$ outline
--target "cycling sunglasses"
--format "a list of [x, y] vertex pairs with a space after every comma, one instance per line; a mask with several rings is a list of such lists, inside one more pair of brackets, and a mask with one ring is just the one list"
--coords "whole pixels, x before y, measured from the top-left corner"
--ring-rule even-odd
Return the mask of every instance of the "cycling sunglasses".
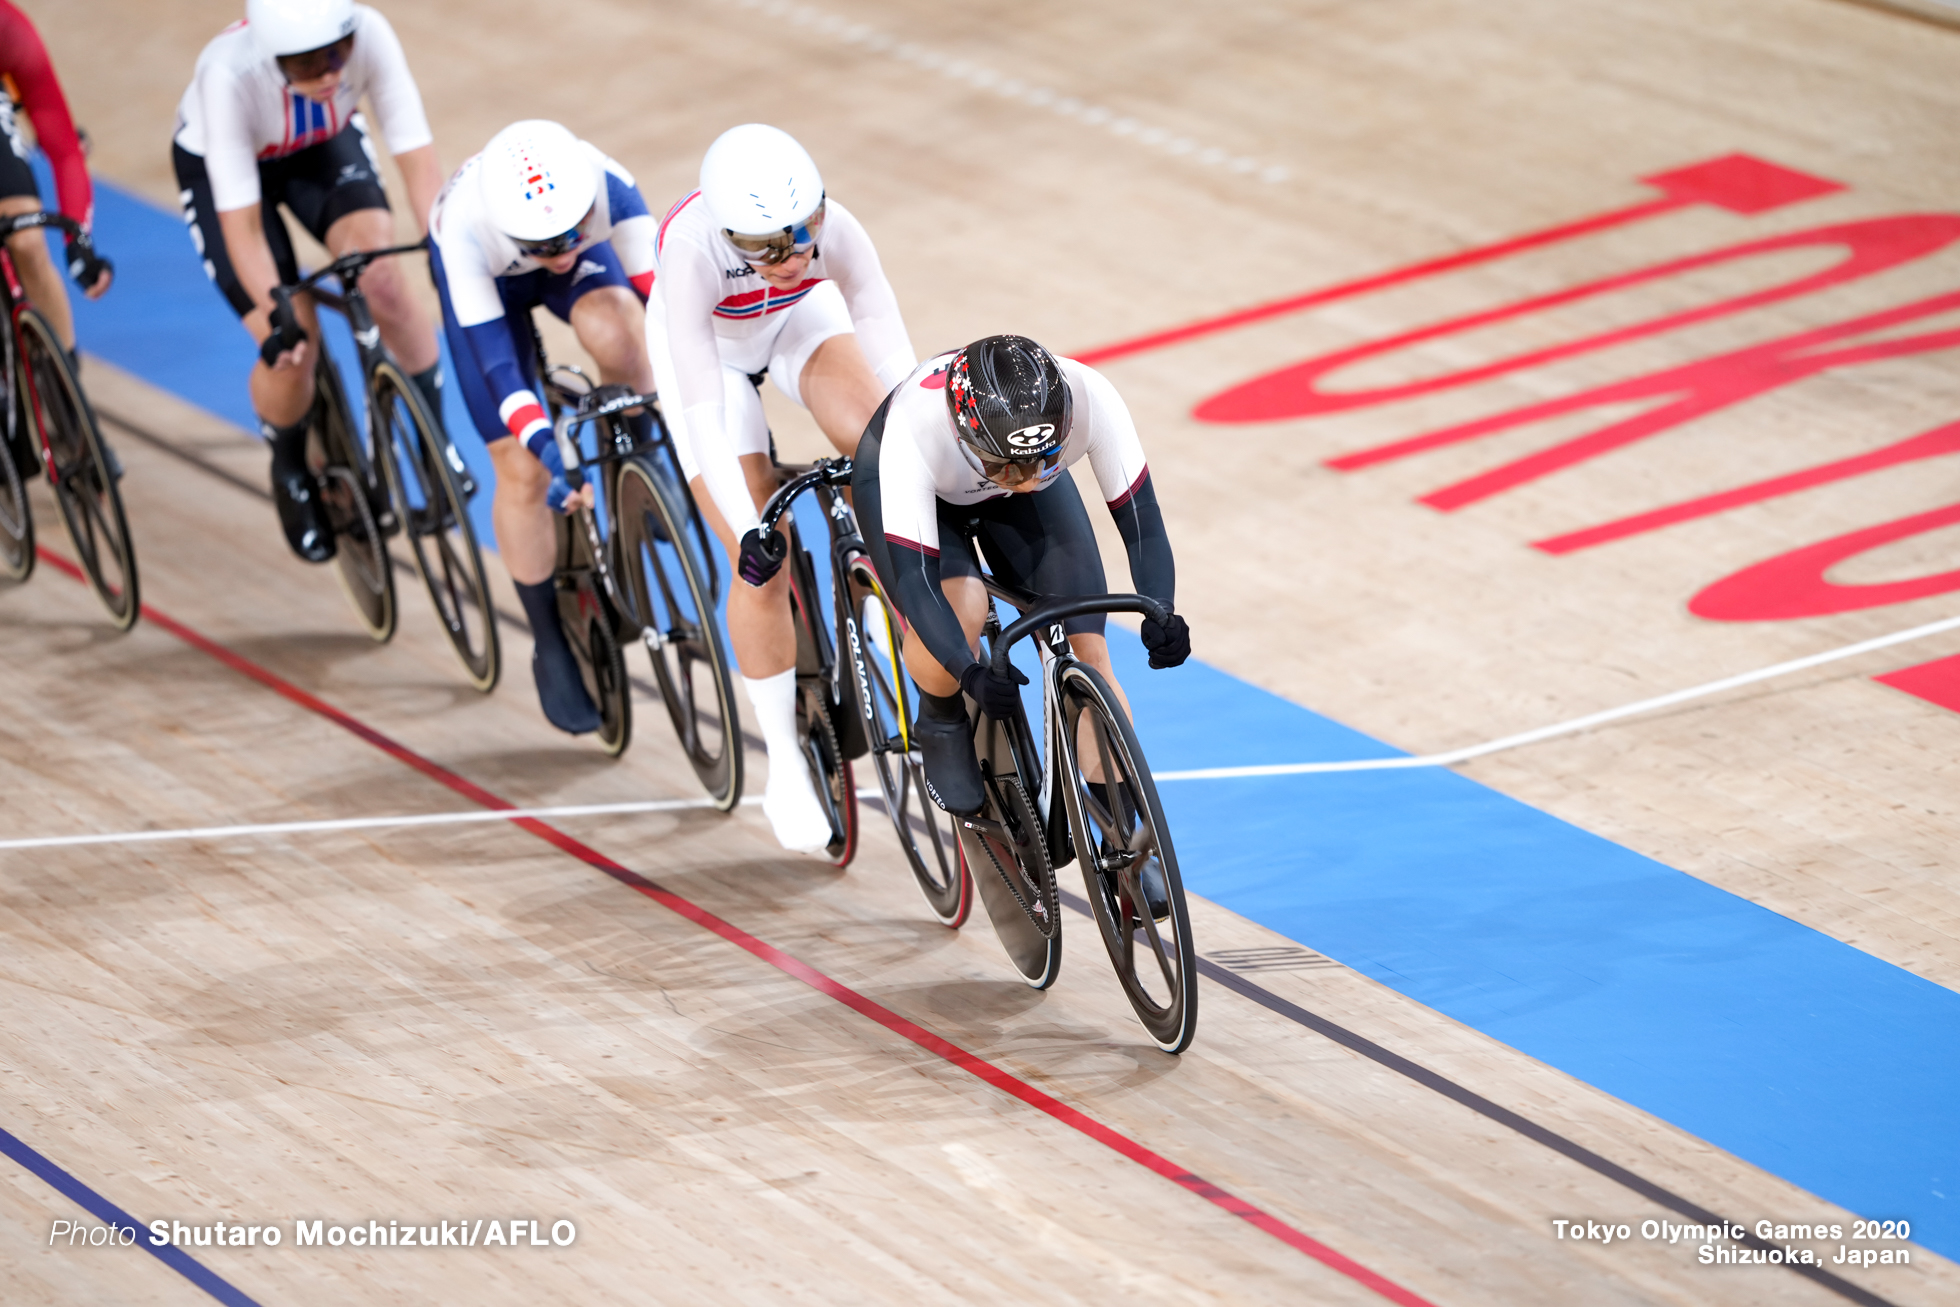
[[1059, 447], [1037, 460], [1029, 461], [1015, 461], [1001, 460], [967, 445], [983, 475], [995, 484], [1011, 488], [1047, 478], [1060, 466], [1064, 451]]
[[774, 265], [813, 249], [825, 218], [826, 202], [821, 200], [812, 214], [798, 226], [762, 236], [743, 235], [724, 229], [724, 235], [749, 264]]
[[279, 56], [277, 62], [288, 83], [308, 82], [342, 70], [350, 58], [355, 36], [351, 33], [329, 45], [292, 55]]
[[591, 217], [593, 210], [589, 211], [570, 229], [556, 236], [537, 241], [516, 241], [522, 254], [539, 259], [554, 258], [570, 252], [580, 247], [585, 240], [584, 229], [587, 222]]

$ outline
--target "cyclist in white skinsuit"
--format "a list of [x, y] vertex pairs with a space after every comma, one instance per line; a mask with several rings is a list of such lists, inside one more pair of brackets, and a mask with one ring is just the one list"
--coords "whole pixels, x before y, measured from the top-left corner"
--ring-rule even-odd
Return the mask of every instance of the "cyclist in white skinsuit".
[[789, 850], [818, 851], [831, 834], [800, 754], [795, 727], [795, 642], [786, 579], [776, 575], [788, 547], [781, 532], [763, 540], [758, 511], [775, 487], [768, 428], [754, 380], [764, 372], [787, 396], [808, 408], [837, 450], [848, 455], [887, 391], [917, 363], [894, 295], [864, 228], [841, 204], [827, 199], [814, 163], [795, 141], [775, 128], [750, 123], [722, 134], [704, 157], [701, 187], [667, 212], [656, 241], [657, 275], [648, 304], [646, 340], [665, 414], [695, 498], [745, 583], [733, 586], [727, 615], [735, 650], [771, 761], [763, 806], [779, 841]]
[[[262, 349], [249, 381], [252, 402], [273, 452], [273, 483], [281, 520], [293, 552], [314, 563], [333, 556], [333, 538], [304, 458], [305, 419], [313, 400], [313, 364], [306, 342], [318, 332], [310, 299], [298, 297], [296, 323], [272, 324], [272, 287], [297, 280], [297, 262], [278, 208], [281, 204], [335, 256], [396, 244], [392, 217], [358, 103], [368, 97], [404, 177], [412, 214], [422, 231], [443, 178], [421, 100], [394, 31], [379, 12], [350, 0], [247, 0], [247, 21], [233, 24], [205, 46], [180, 105], [172, 155], [186, 221], [207, 272]], [[393, 260], [382, 260], [362, 277], [362, 286], [384, 340], [440, 418], [438, 349], [431, 319]]]

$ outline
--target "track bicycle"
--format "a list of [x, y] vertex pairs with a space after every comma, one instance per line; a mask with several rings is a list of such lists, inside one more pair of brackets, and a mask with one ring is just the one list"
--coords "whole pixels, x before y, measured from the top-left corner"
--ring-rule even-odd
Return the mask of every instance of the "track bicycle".
[[291, 316], [293, 294], [303, 293], [346, 316], [356, 344], [365, 388], [367, 431], [361, 434], [322, 334], [316, 338], [315, 403], [309, 415], [307, 462], [317, 481], [336, 542], [336, 562], [341, 583], [368, 634], [378, 643], [391, 639], [398, 623], [389, 536], [405, 535], [439, 619], [474, 688], [487, 694], [500, 678], [501, 654], [487, 580], [468, 507], [475, 484], [413, 383], [383, 343], [358, 280], [370, 264], [382, 258], [423, 251], [420, 243], [346, 254], [292, 285], [273, 289], [277, 314]]
[[[27, 302], [10, 259], [1, 249], [0, 304], [8, 318], [8, 329], [0, 334], [0, 382], [5, 391], [4, 483], [0, 483], [0, 576], [18, 582], [31, 576], [37, 557], [26, 483], [37, 469], [44, 471], [80, 565], [118, 630], [129, 630], [140, 614], [140, 591], [136, 560], [118, 484], [121, 472], [107, 448], [70, 356], [43, 315]], [[61, 214], [34, 212], [0, 219], [0, 242], [19, 231], [53, 227], [77, 238], [83, 235], [80, 225]]]
[[[1067, 618], [1094, 613], [1132, 612], [1167, 621], [1169, 607], [1141, 594], [1053, 597], [1024, 592], [983, 574], [989, 596], [984, 655], [1005, 676], [1014, 643], [1034, 635], [1040, 655], [1043, 712], [1042, 749], [1021, 708], [1003, 722], [975, 709], [974, 738], [987, 802], [976, 817], [958, 819], [961, 849], [1003, 946], [1029, 986], [1045, 988], [1056, 980], [1062, 955], [1057, 870], [1078, 859], [1099, 933], [1130, 1006], [1161, 1050], [1179, 1054], [1196, 1035], [1196, 955], [1174, 848], [1146, 759], [1120, 698], [1098, 671], [1075, 658], [1063, 627]], [[1022, 616], [1002, 630], [994, 601], [1009, 603]]]
[[[760, 514], [764, 533], [789, 519], [792, 611], [797, 631], [797, 726], [815, 787], [833, 826], [833, 863], [844, 866], [854, 854], [857, 830], [856, 793], [850, 762], [868, 756], [878, 779], [880, 795], [924, 898], [938, 920], [952, 928], [962, 924], [970, 911], [973, 883], [961, 863], [952, 819], [926, 796], [922, 759], [910, 740], [914, 696], [898, 656], [902, 626], [882, 587], [842, 488], [850, 484], [853, 464], [849, 458], [827, 457], [807, 466], [779, 466], [782, 483]], [[824, 617], [814, 558], [802, 543], [791, 507], [802, 494], [815, 491], [828, 526], [831, 612]]]
[[[708, 530], [683, 487], [673, 447], [653, 396], [633, 394], [624, 386], [594, 386], [578, 367], [548, 364], [539, 337], [536, 341], [542, 387], [571, 486], [594, 482], [594, 505], [559, 517], [556, 591], [562, 628], [601, 718], [600, 742], [615, 757], [631, 742], [631, 691], [622, 648], [636, 639], [647, 649], [661, 700], [693, 768], [719, 810], [732, 810], [741, 799], [744, 765], [743, 743], [730, 663], [717, 614], [719, 576]], [[629, 411], [643, 408], [653, 416], [651, 439], [639, 441], [627, 420]]]

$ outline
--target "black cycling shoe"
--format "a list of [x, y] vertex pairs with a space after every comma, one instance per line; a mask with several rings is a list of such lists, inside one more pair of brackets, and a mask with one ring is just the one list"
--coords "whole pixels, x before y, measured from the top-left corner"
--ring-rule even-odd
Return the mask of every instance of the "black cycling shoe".
[[984, 786], [974, 749], [971, 723], [962, 715], [957, 721], [943, 721], [922, 713], [913, 730], [913, 738], [917, 743], [925, 764], [927, 793], [942, 810], [961, 816], [974, 816], [985, 805]]
[[275, 465], [272, 480], [272, 488], [280, 522], [290, 548], [302, 560], [318, 564], [332, 559], [336, 551], [334, 535], [326, 514], [316, 478], [304, 468], [283, 470]]
[[532, 669], [544, 715], [557, 728], [569, 734], [577, 735], [594, 732], [601, 726], [601, 716], [585, 688], [576, 660], [569, 647], [560, 641], [551, 655], [546, 653], [542, 642], [533, 651]]

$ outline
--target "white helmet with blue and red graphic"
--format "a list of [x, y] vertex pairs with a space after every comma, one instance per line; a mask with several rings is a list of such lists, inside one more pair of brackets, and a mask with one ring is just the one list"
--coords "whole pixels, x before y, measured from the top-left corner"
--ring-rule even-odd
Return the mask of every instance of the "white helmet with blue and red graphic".
[[727, 130], [709, 147], [701, 168], [700, 189], [712, 220], [749, 261], [774, 263], [812, 248], [822, 225], [825, 195], [823, 183], [812, 158], [792, 136], [772, 126], [753, 122]]
[[329, 46], [354, 33], [356, 25], [355, 0], [248, 0], [246, 9], [249, 28], [261, 49], [272, 57], [295, 55]]
[[525, 120], [511, 124], [496, 134], [482, 151], [478, 182], [485, 208], [496, 228], [522, 245], [548, 242], [574, 231], [593, 208], [598, 194], [600, 170], [577, 137], [565, 127], [549, 120]]

